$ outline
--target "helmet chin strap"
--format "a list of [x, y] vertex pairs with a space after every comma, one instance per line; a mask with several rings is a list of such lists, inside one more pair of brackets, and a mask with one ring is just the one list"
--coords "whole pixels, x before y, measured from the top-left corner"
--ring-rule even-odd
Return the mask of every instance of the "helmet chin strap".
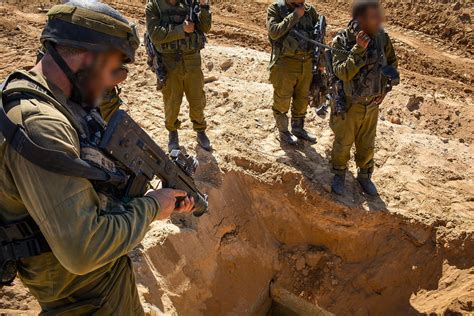
[[61, 69], [68, 79], [72, 86], [72, 89], [70, 99], [76, 103], [81, 104], [84, 100], [81, 89], [79, 87], [77, 77], [76, 75], [69, 66], [63, 58], [59, 53], [51, 42], [46, 42], [45, 44], [47, 51], [51, 56], [55, 62]]

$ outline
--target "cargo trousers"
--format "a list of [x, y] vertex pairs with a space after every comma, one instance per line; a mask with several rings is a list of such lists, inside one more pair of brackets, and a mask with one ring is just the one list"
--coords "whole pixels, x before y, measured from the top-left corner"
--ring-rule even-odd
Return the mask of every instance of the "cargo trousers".
[[358, 168], [365, 169], [372, 169], [374, 165], [374, 161], [375, 141], [379, 110], [379, 106], [375, 104], [370, 105], [352, 104], [348, 110], [344, 120], [340, 115], [336, 116], [333, 111], [330, 120], [330, 126], [334, 133], [334, 140], [332, 152], [332, 163], [334, 172], [336, 173], [345, 171], [347, 167], [347, 162], [349, 161], [351, 148], [355, 144], [356, 149], [355, 160]]
[[204, 89], [204, 76], [201, 67], [201, 57], [200, 52], [196, 53], [177, 55], [177, 53], [170, 53], [162, 54], [163, 62], [167, 71], [167, 81], [162, 91], [163, 95], [165, 111], [165, 126], [168, 131], [175, 131], [179, 129], [181, 124], [179, 119], [179, 115], [183, 97], [185, 95], [189, 103], [189, 115], [195, 131], [204, 131], [207, 127], [204, 112], [206, 104], [206, 99]]
[[78, 297], [69, 297], [62, 300], [50, 303], [40, 302], [42, 309], [40, 315], [45, 316], [62, 315], [67, 316], [94, 315], [98, 316], [119, 315], [129, 315], [140, 316], [145, 315], [141, 305], [136, 285], [135, 277], [131, 261], [126, 255], [116, 261], [114, 268], [114, 273], [110, 273], [105, 280], [98, 280], [98, 282], [87, 286], [80, 291], [84, 293]]
[[285, 114], [289, 112], [291, 107], [291, 112], [292, 118], [305, 118], [309, 102], [309, 92], [312, 79], [312, 58], [306, 57], [299, 58], [282, 57], [271, 67], [270, 80], [274, 88], [273, 103], [273, 111], [279, 114]]

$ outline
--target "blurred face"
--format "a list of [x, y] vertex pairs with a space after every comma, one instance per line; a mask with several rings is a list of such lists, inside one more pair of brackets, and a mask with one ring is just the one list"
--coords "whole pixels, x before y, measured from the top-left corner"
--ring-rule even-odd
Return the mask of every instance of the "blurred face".
[[97, 54], [91, 53], [87, 53], [84, 57], [83, 66], [77, 74], [78, 81], [84, 96], [87, 100], [84, 100], [87, 104], [94, 105], [98, 104], [107, 90], [113, 87], [117, 84], [117, 73], [119, 73], [123, 63], [123, 56], [121, 52], [117, 51], [102, 53]]
[[178, 2], [178, 0], [167, 0], [168, 3], [173, 6], [176, 6]]
[[358, 19], [362, 30], [369, 34], [373, 34], [379, 31], [382, 27], [383, 21], [384, 19], [382, 9], [379, 7], [370, 7], [366, 10], [365, 14]]
[[286, 0], [288, 1], [287, 3], [293, 8], [299, 7], [303, 5], [304, 5], [305, 1], [306, 0]]

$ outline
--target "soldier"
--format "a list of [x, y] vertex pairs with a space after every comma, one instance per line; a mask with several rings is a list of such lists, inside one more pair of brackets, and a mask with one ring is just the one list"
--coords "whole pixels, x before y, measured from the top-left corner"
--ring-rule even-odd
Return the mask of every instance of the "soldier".
[[[268, 8], [267, 26], [272, 47], [272, 54], [269, 67], [271, 71], [270, 80], [274, 88], [274, 94], [273, 111], [281, 141], [293, 145], [297, 144], [298, 138], [312, 143], [316, 143], [316, 137], [305, 130], [304, 126], [309, 100], [309, 93], [312, 77], [313, 49], [310, 44], [297, 38], [291, 31], [295, 29], [309, 38], [311, 38], [319, 17], [314, 7], [305, 3], [305, 0], [278, 0]], [[287, 114], [291, 108], [292, 115], [291, 122], [292, 132], [288, 128], [289, 124]]]
[[[333, 108], [330, 124], [335, 136], [332, 153], [332, 164], [335, 175], [332, 184], [333, 192], [339, 195], [344, 194], [344, 185], [347, 163], [350, 158], [351, 147], [355, 143], [356, 151], [355, 158], [358, 169], [358, 174], [357, 178], [363, 189], [369, 196], [377, 196], [378, 192], [371, 178], [374, 168], [374, 153], [376, 130], [380, 105], [392, 85], [398, 84], [397, 79], [397, 58], [389, 36], [382, 28], [383, 18], [382, 12], [379, 2], [375, 0], [356, 0], [353, 5], [353, 19], [350, 23], [348, 28], [337, 35], [332, 43], [335, 48], [346, 50], [349, 54], [334, 51], [333, 66], [336, 76], [343, 81], [346, 102], [345, 113], [336, 113]], [[388, 69], [392, 69], [393, 79], [392, 83], [383, 72]]]
[[204, 47], [206, 39], [204, 34], [209, 32], [211, 27], [211, 14], [208, 0], [199, 0], [199, 4], [195, 4], [192, 0], [183, 1], [173, 0], [148, 0], [146, 10], [147, 32], [157, 51], [161, 54], [163, 63], [167, 72], [166, 82], [162, 90], [165, 110], [165, 125], [169, 133], [169, 150], [180, 149], [178, 131], [181, 123], [178, 118], [184, 93], [190, 105], [190, 117], [194, 129], [197, 133], [197, 140], [200, 146], [207, 150], [212, 150], [211, 143], [205, 132], [207, 127], [204, 112], [206, 101], [204, 90], [204, 78], [201, 66], [201, 56], [200, 52]]
[[[143, 238], [151, 222], [169, 217], [172, 211], [190, 213], [194, 206], [194, 200], [186, 198], [176, 209], [176, 200], [186, 196], [186, 192], [171, 190], [152, 190], [143, 197], [130, 199], [126, 202], [116, 194], [116, 187], [111, 176], [117, 165], [100, 152], [98, 142], [105, 124], [94, 105], [101, 99], [105, 90], [113, 85], [116, 71], [125, 63], [134, 61], [139, 42], [135, 30], [121, 14], [107, 5], [91, 0], [75, 0], [65, 4], [54, 6], [48, 13], [48, 20], [40, 40], [48, 52], [31, 71], [14, 71], [0, 87], [0, 245], [0, 286], [6, 284], [16, 276], [15, 263], [22, 281], [37, 299], [45, 315], [144, 315], [137, 292], [131, 261], [127, 255]], [[102, 181], [88, 181], [94, 174], [93, 169], [109, 176]]]

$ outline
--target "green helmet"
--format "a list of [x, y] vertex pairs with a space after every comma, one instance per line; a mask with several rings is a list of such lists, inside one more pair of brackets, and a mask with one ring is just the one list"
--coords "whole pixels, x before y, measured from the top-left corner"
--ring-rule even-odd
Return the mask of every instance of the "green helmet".
[[140, 43], [135, 26], [129, 23], [127, 19], [116, 10], [106, 4], [92, 0], [73, 0], [66, 3], [53, 6], [47, 14], [48, 20], [41, 36], [41, 41], [44, 46], [47, 42], [77, 48], [82, 48], [87, 50], [100, 52], [112, 49], [116, 49], [122, 52], [126, 56], [125, 63], [134, 62], [135, 58], [135, 53]]

